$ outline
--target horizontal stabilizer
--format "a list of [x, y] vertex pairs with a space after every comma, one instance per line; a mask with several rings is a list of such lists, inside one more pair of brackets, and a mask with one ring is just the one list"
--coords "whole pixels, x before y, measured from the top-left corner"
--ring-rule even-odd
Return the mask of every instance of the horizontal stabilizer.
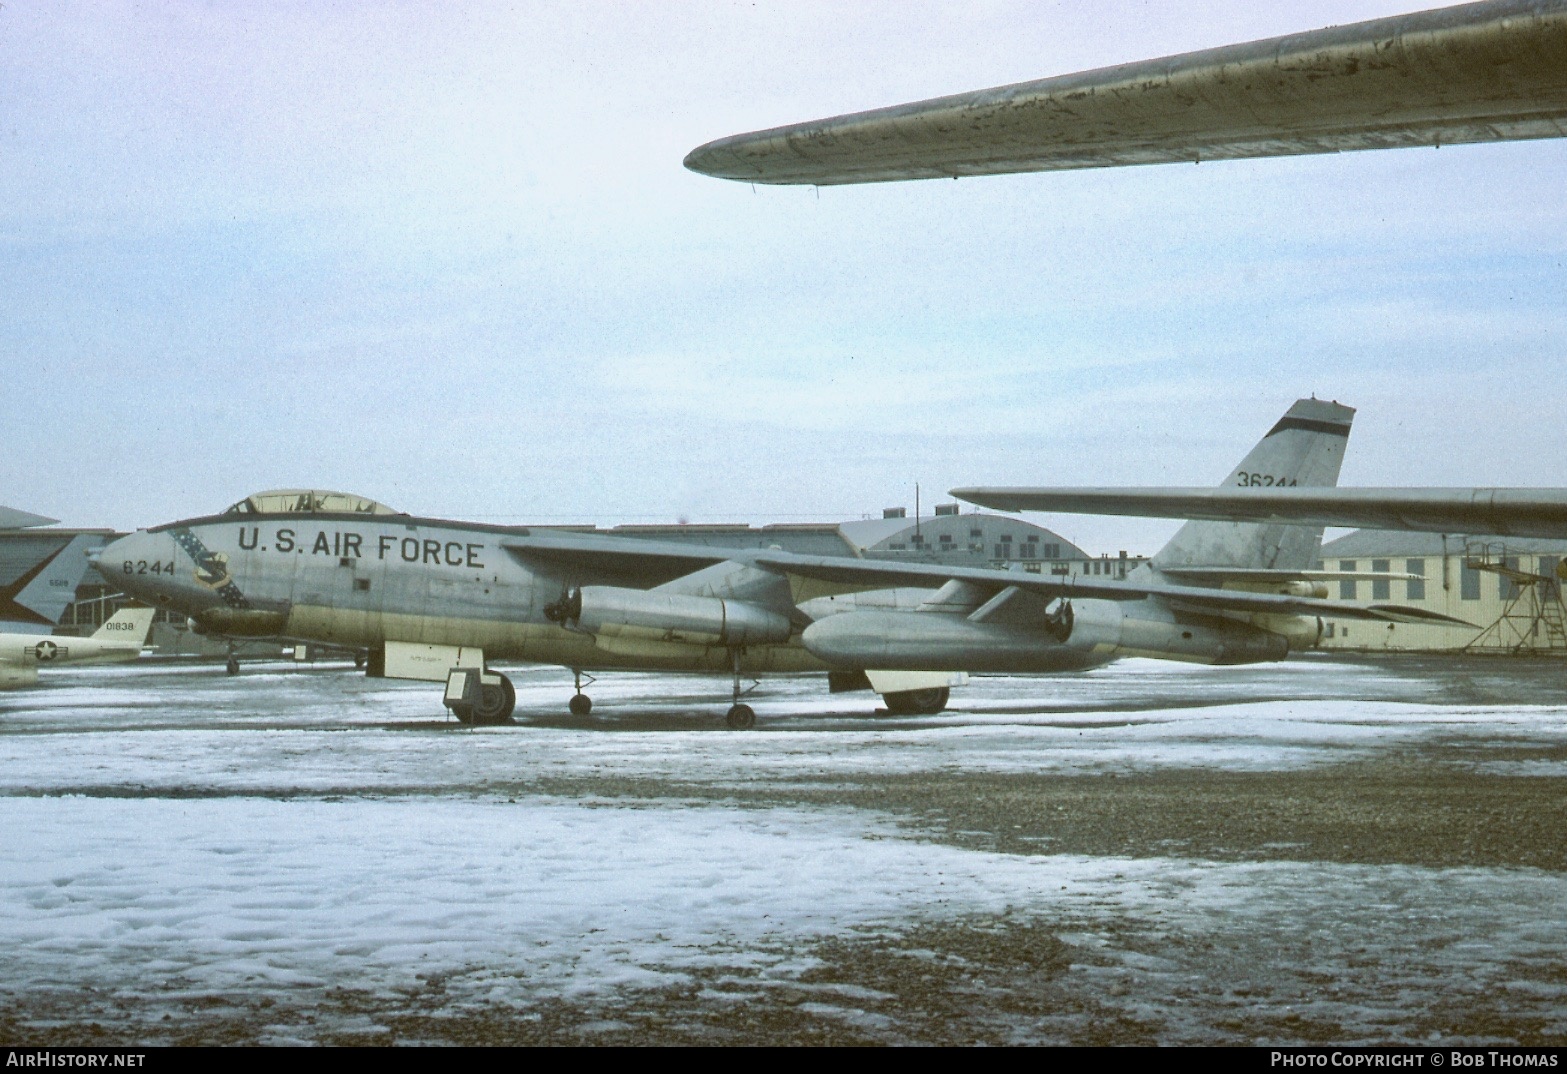
[[53, 524], [59, 520], [0, 505], [0, 530], [24, 529]]
[[1242, 568], [1213, 567], [1165, 568], [1161, 573], [1183, 582], [1217, 586], [1227, 583], [1246, 584], [1286, 583], [1295, 581], [1314, 582], [1361, 581], [1400, 581], [1421, 580], [1425, 576], [1406, 573], [1390, 572]]
[[1466, 627], [1472, 629], [1479, 629], [1478, 625], [1458, 618], [1410, 606], [1390, 605], [1368, 605], [1367, 610], [1375, 613], [1381, 618], [1390, 622], [1429, 625]]

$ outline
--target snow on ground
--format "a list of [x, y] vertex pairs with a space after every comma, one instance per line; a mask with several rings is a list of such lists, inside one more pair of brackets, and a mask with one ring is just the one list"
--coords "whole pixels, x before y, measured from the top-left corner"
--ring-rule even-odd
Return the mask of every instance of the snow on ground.
[[[1443, 870], [1288, 863], [1226, 865], [1185, 861], [1012, 856], [960, 850], [904, 838], [871, 815], [792, 809], [602, 808], [561, 801], [324, 801], [11, 798], [0, 801], [0, 824], [7, 833], [0, 936], [8, 988], [44, 989], [92, 983], [99, 990], [167, 996], [322, 987], [344, 982], [375, 991], [407, 990], [439, 975], [457, 1001], [503, 1001], [661, 983], [694, 966], [742, 963], [771, 941], [792, 942], [859, 926], [1009, 912], [1048, 916], [1072, 943], [1104, 947], [1097, 925], [1107, 916], [1131, 915], [1156, 931], [1263, 935], [1280, 947], [1332, 935], [1325, 963], [1374, 949], [1378, 964], [1359, 973], [1383, 978], [1396, 993], [1400, 974], [1461, 973], [1468, 985], [1506, 987], [1522, 967], [1559, 962], [1567, 888], [1561, 877], [1524, 870]], [[1146, 974], [1174, 968], [1165, 960], [1143, 956], [1137, 966]]]
[[[1085, 675], [1055, 679], [982, 679], [954, 694], [955, 711], [926, 720], [877, 720], [874, 695], [826, 695], [818, 679], [770, 679], [754, 700], [762, 723], [750, 734], [723, 730], [724, 686], [709, 680], [621, 674], [594, 685], [595, 717], [573, 721], [561, 715], [571, 678], [554, 669], [516, 671], [520, 714], [550, 713], [538, 723], [472, 731], [441, 722], [437, 685], [370, 680], [348, 671], [269, 664], [232, 679], [205, 665], [67, 670], [36, 690], [0, 696], [0, 967], [10, 990], [92, 988], [159, 996], [351, 986], [393, 992], [440, 976], [457, 1003], [657, 984], [700, 966], [782, 958], [787, 945], [849, 930], [972, 915], [1041, 915], [1082, 948], [1100, 950], [1152, 990], [1184, 988], [1181, 966], [1107, 941], [1105, 921], [1124, 918], [1179, 936], [1221, 935], [1263, 953], [1296, 945], [1295, 967], [1379, 987], [1388, 1009], [1356, 1017], [1395, 1019], [1401, 997], [1439, 995], [1446, 975], [1476, 989], [1543, 988], [1562, 959], [1567, 877], [1526, 869], [1434, 869], [1307, 862], [1244, 863], [996, 854], [930, 842], [871, 810], [672, 801], [681, 783], [778, 785], [906, 773], [1102, 771], [1178, 768], [1284, 770], [1400, 751], [1423, 742], [1567, 742], [1567, 700], [1558, 688], [1524, 691], [1530, 703], [1500, 702], [1476, 674], [1446, 685], [1368, 665], [1297, 662], [1264, 669], [1214, 669], [1131, 661]], [[637, 798], [574, 799], [528, 789], [546, 776], [646, 779], [674, 788]], [[1342, 1024], [1353, 1022], [1330, 995], [1302, 997]], [[1493, 757], [1487, 770], [1538, 775], [1540, 759], [1515, 770]]]

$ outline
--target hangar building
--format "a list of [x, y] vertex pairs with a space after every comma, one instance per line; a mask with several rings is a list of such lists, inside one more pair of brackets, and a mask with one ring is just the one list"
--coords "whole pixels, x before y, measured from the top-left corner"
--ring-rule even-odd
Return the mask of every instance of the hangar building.
[[1319, 569], [1417, 575], [1418, 579], [1342, 581], [1329, 584], [1329, 600], [1404, 603], [1458, 618], [1475, 625], [1468, 627], [1325, 620], [1323, 649], [1357, 651], [1457, 651], [1567, 654], [1567, 615], [1563, 614], [1562, 585], [1567, 576], [1567, 540], [1490, 537], [1453, 537], [1419, 532], [1360, 530], [1322, 545]]

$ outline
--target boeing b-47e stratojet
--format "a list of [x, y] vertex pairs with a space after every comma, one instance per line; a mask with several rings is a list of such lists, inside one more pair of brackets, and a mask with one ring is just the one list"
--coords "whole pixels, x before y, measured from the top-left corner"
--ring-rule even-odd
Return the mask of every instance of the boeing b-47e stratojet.
[[[1298, 528], [1234, 523], [1190, 523], [1154, 559], [1125, 580], [724, 548], [408, 516], [365, 497], [297, 490], [252, 495], [222, 512], [136, 532], [111, 544], [99, 557], [99, 571], [140, 600], [189, 616], [203, 631], [233, 637], [273, 637], [369, 650], [369, 674], [446, 683], [445, 703], [465, 723], [503, 722], [515, 706], [512, 683], [489, 662], [511, 660], [558, 664], [579, 675], [572, 711], [586, 715], [591, 703], [580, 691], [583, 671], [638, 669], [731, 674], [735, 689], [729, 725], [751, 726], [755, 713], [739, 700], [741, 675], [830, 670], [833, 685], [876, 688], [893, 712], [936, 712], [945, 706], [954, 671], [1038, 672], [1089, 668], [1129, 654], [1208, 663], [1270, 662], [1317, 640], [1322, 615], [1401, 621], [1444, 620], [1433, 613], [1387, 605], [1348, 605], [1324, 600], [1309, 570], [1319, 535]], [[1347, 407], [1307, 400], [1297, 403], [1240, 466], [1290, 484], [1332, 484], [1337, 478], [1352, 414]]]

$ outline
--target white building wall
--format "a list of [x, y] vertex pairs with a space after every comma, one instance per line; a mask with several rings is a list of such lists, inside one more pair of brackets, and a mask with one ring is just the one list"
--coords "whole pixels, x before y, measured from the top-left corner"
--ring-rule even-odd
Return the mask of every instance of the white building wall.
[[[1509, 578], [1495, 572], [1467, 567], [1464, 544], [1455, 541], [1446, 554], [1390, 541], [1381, 547], [1359, 543], [1336, 556], [1331, 545], [1325, 546], [1322, 569], [1424, 574], [1423, 584], [1401, 580], [1329, 583], [1329, 600], [1406, 605], [1447, 615], [1474, 624], [1470, 627], [1412, 624], [1325, 618], [1326, 629], [1320, 648], [1357, 651], [1418, 651], [1465, 649], [1500, 618], [1520, 591], [1523, 599], [1514, 605], [1514, 615], [1529, 616], [1534, 608], [1526, 587], [1516, 587]], [[1489, 559], [1504, 559], [1523, 572], [1555, 576], [1559, 566], [1567, 560], [1567, 541], [1546, 552], [1537, 547], [1555, 542], [1529, 542], [1536, 547], [1526, 552], [1497, 539], [1488, 542]], [[1537, 583], [1540, 599], [1560, 603], [1561, 582]], [[1534, 647], [1566, 650], [1559, 639], [1552, 640], [1541, 625], [1532, 640]], [[1511, 632], [1506, 640], [1509, 645], [1520, 639]], [[1528, 625], [1515, 619], [1516, 625], [1528, 631]]]

